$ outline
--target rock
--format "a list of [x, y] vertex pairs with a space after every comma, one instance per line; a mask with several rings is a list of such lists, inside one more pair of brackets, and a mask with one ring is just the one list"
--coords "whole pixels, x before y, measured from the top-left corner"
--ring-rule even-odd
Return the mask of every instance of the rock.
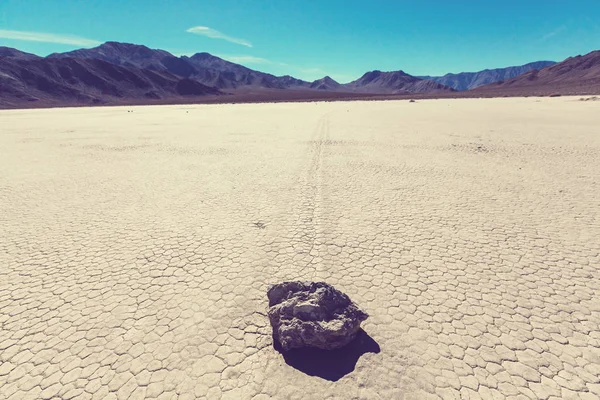
[[314, 347], [326, 350], [336, 349], [345, 346], [355, 338], [360, 328], [360, 324], [368, 318], [367, 314], [359, 309], [350, 299], [347, 295], [339, 291], [329, 284], [322, 282], [284, 282], [270, 287], [267, 293], [270, 307], [268, 313], [273, 332], [274, 340], [278, 342], [285, 352], [295, 348]]

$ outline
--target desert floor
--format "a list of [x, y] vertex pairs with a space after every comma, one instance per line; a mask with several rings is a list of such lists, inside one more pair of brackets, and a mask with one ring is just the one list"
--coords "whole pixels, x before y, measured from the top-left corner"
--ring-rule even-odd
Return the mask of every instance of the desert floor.
[[[426, 399], [430, 398], [599, 399], [600, 390], [600, 104], [568, 98], [510, 99], [175, 106], [0, 111], [0, 398], [187, 399]], [[287, 280], [323, 280], [335, 285], [371, 315], [357, 344], [345, 354], [296, 353], [287, 360], [273, 348], [266, 312], [268, 285]]]

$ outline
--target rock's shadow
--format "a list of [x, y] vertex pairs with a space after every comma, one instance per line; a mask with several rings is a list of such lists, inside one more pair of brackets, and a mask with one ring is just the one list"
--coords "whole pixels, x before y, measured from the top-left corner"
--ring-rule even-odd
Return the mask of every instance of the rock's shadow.
[[354, 370], [358, 360], [364, 353], [380, 353], [380, 348], [376, 341], [368, 335], [365, 331], [361, 329], [354, 340], [342, 348], [334, 350], [324, 350], [313, 348], [309, 348], [295, 349], [285, 352], [276, 340], [274, 340], [274, 348], [283, 355], [284, 359], [287, 364], [304, 373], [311, 376], [316, 376], [331, 381], [336, 381]]

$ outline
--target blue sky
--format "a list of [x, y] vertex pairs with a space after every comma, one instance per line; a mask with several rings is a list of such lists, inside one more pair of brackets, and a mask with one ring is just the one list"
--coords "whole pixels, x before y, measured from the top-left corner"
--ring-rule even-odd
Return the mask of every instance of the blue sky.
[[328, 75], [342, 82], [353, 80], [370, 70], [401, 70], [414, 75], [433, 75], [515, 65], [540, 60], [562, 60], [569, 56], [600, 49], [600, 1], [596, 0], [505, 0], [501, 2], [434, 0], [411, 1], [353, 0], [127, 0], [0, 0], [0, 45], [14, 47], [41, 55], [95, 45], [108, 40], [136, 43], [167, 50], [178, 55], [205, 51], [256, 69], [280, 75], [287, 74], [310, 80]]

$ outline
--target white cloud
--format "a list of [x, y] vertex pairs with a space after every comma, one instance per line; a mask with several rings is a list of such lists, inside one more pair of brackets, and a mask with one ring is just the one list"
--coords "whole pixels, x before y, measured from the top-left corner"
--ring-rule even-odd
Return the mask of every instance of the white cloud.
[[20, 31], [0, 29], [0, 38], [24, 41], [42, 42], [72, 45], [79, 46], [96, 46], [101, 44], [101, 42], [94, 40], [76, 36], [48, 33], [36, 32]]
[[211, 28], [202, 26], [197, 26], [185, 30], [190, 33], [206, 36], [210, 38], [217, 39], [221, 39], [233, 43], [241, 45], [248, 47], [253, 47], [249, 41], [242, 39], [232, 37]]
[[566, 26], [562, 26], [558, 28], [551, 32], [550, 32], [542, 37], [542, 40], [546, 40], [551, 38], [551, 37], [555, 36], [563, 31], [567, 28]]

